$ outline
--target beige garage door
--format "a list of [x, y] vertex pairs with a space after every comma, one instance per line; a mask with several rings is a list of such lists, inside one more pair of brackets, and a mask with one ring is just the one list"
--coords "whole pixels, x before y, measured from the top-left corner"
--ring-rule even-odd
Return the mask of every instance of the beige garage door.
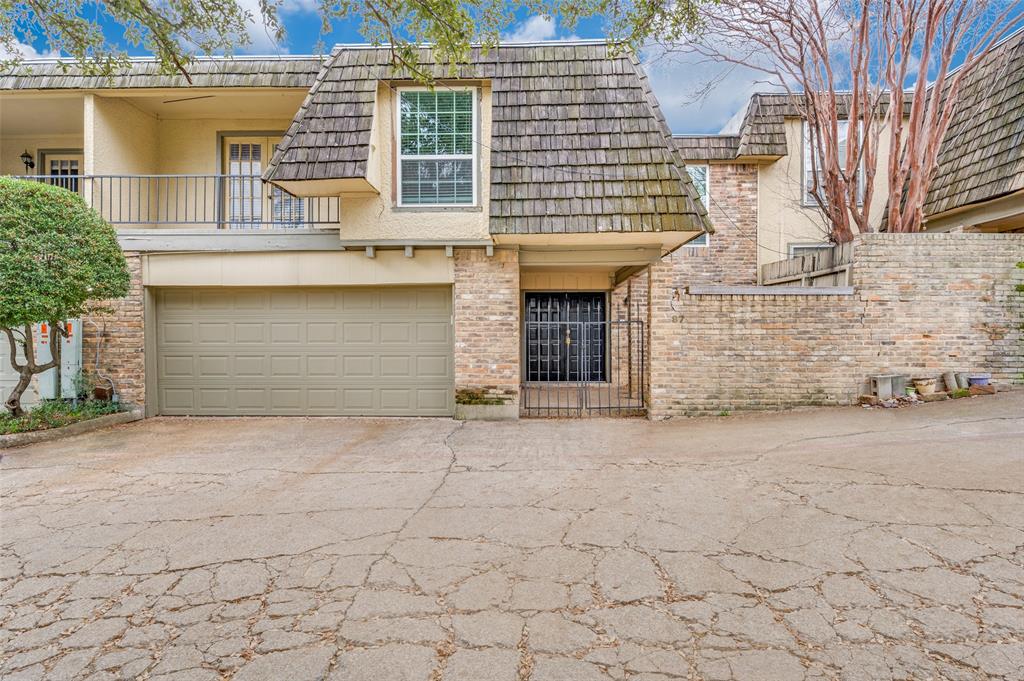
[[261, 289], [164, 289], [157, 291], [157, 388], [160, 413], [170, 415], [451, 415], [453, 408], [451, 293], [448, 287], [427, 288]]

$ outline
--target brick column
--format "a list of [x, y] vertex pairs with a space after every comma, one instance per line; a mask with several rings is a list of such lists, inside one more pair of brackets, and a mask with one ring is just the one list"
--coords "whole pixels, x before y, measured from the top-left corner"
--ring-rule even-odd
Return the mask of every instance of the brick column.
[[671, 261], [663, 260], [648, 267], [647, 275], [647, 291], [648, 367], [647, 394], [648, 417], [653, 420], [665, 418], [673, 413], [672, 406], [679, 399], [678, 388], [680, 373], [688, 369], [682, 355], [682, 340], [677, 327], [676, 313], [672, 309], [672, 298], [679, 274]]
[[454, 256], [454, 364], [456, 399], [458, 403], [498, 402], [518, 406], [520, 375], [520, 290], [518, 252], [509, 250], [496, 250], [489, 258], [483, 249], [456, 249]]
[[[144, 292], [142, 284], [142, 256], [138, 253], [125, 253], [131, 280], [129, 292], [125, 298], [100, 302], [108, 311], [87, 316], [83, 320], [83, 371], [92, 376], [96, 385], [106, 385], [106, 381], [97, 376], [102, 375], [111, 378], [122, 401], [142, 406], [145, 401], [145, 391]], [[98, 370], [96, 359], [97, 346], [100, 350]]]

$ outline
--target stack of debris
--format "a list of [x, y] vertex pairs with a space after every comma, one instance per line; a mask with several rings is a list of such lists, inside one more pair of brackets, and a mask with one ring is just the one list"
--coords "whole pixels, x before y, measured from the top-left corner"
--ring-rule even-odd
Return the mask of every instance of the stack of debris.
[[[886, 374], [871, 376], [869, 380], [870, 393], [861, 396], [860, 403], [865, 407], [897, 408], [921, 403], [981, 395], [996, 394], [997, 386], [991, 382], [991, 375], [986, 373], [946, 372], [940, 377], [915, 377], [908, 380], [907, 376], [896, 374]], [[940, 381], [945, 390], [939, 389]]]

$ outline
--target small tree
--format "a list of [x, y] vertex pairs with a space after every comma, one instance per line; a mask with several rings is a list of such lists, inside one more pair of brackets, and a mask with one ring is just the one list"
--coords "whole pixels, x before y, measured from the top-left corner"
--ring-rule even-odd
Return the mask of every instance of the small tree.
[[[96, 308], [89, 301], [122, 297], [127, 294], [130, 280], [125, 259], [118, 245], [114, 229], [86, 204], [80, 196], [57, 186], [0, 176], [0, 328], [8, 339], [11, 366], [19, 373], [19, 380], [4, 405], [15, 416], [22, 414], [21, 399], [33, 376], [59, 366], [61, 345], [67, 319], [83, 315]], [[32, 326], [37, 323], [48, 324], [52, 360], [41, 364], [36, 361]], [[24, 359], [19, 361], [19, 349]]]

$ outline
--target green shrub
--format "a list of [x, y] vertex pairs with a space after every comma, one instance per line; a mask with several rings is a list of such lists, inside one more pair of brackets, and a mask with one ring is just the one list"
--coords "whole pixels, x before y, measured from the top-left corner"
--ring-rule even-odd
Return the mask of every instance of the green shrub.
[[76, 404], [62, 400], [50, 400], [42, 403], [21, 415], [0, 414], [0, 434], [8, 434], [50, 429], [122, 411], [120, 403], [105, 401], [81, 401]]

